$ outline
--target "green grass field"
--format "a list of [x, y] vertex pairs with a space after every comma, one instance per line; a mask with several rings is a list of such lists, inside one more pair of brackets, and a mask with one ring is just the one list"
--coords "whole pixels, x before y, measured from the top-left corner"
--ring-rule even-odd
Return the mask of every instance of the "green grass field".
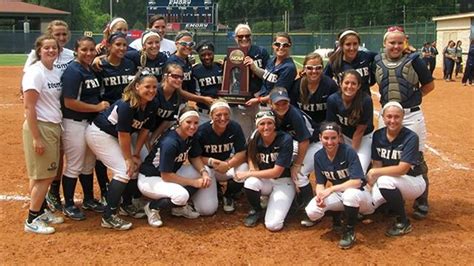
[[[23, 66], [26, 60], [27, 56], [26, 54], [0, 54], [0, 66]], [[294, 55], [293, 58], [298, 68], [301, 68], [304, 57], [305, 56], [298, 56]], [[223, 59], [224, 55], [216, 55], [214, 60], [218, 60]]]

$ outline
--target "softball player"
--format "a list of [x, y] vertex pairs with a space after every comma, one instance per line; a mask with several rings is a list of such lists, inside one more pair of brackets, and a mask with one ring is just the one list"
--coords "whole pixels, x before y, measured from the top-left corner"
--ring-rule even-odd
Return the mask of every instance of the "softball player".
[[61, 122], [62, 116], [60, 108], [61, 83], [60, 81], [61, 71], [54, 66], [60, 47], [59, 42], [49, 35], [42, 35], [35, 41], [35, 49], [36, 55], [39, 60], [28, 68], [23, 76], [22, 85], [24, 94], [25, 120], [23, 127], [23, 145], [28, 175], [30, 182], [30, 200], [28, 217], [24, 225], [24, 231], [42, 234], [50, 234], [56, 231], [49, 224], [63, 223], [62, 217], [56, 217], [48, 211], [45, 197], [49, 186], [58, 173], [58, 167], [60, 160], [60, 146]]
[[303, 72], [301, 73], [301, 77], [294, 82], [291, 90], [289, 90], [290, 102], [293, 105], [297, 107], [311, 117], [313, 121], [316, 125], [316, 129], [319, 129], [319, 124], [326, 119], [327, 100], [330, 95], [338, 91], [338, 86], [332, 79], [322, 74], [323, 67], [323, 59], [318, 53], [310, 53], [305, 58], [303, 64]]
[[76, 59], [70, 63], [61, 78], [63, 86], [62, 96], [64, 105], [62, 106], [63, 118], [62, 122], [63, 128], [62, 140], [64, 151], [66, 158], [66, 167], [64, 171], [62, 179], [64, 196], [65, 202], [63, 212], [66, 216], [74, 220], [83, 220], [85, 217], [81, 210], [74, 205], [74, 193], [78, 176], [83, 188], [84, 195], [83, 208], [93, 210], [97, 212], [103, 212], [104, 206], [93, 197], [93, 171], [95, 163], [95, 157], [88, 147], [84, 135], [89, 122], [93, 120], [98, 113], [109, 107], [108, 101], [100, 101], [100, 94], [101, 86], [98, 79], [90, 67], [90, 65], [96, 55], [94, 38], [86, 37], [80, 37], [75, 44], [75, 51], [77, 55]]
[[285, 32], [278, 32], [275, 37], [272, 45], [275, 57], [269, 61], [264, 69], [258, 67], [250, 57], [246, 57], [244, 63], [250, 66], [250, 68], [255, 75], [263, 79], [263, 83], [262, 87], [258, 93], [258, 97], [250, 99], [247, 103], [247, 105], [252, 105], [263, 102], [267, 103], [269, 99], [268, 95], [273, 87], [284, 87], [287, 91], [290, 90], [295, 79], [296, 75], [296, 67], [290, 55], [290, 50], [292, 43], [290, 36]]
[[244, 221], [245, 226], [253, 228], [263, 216], [263, 210], [260, 204], [260, 195], [269, 195], [269, 199], [265, 215], [265, 227], [271, 231], [278, 231], [282, 229], [284, 225], [284, 221], [292, 203], [295, 195], [295, 188], [291, 178], [290, 168], [292, 159], [293, 148], [291, 136], [285, 132], [277, 131], [275, 120], [275, 115], [270, 111], [260, 111], [256, 116], [256, 131], [251, 138], [248, 145], [248, 159], [250, 171], [237, 171], [236, 176], [237, 180], [244, 181], [244, 189], [251, 208], [252, 208]]
[[[160, 52], [166, 53], [167, 57], [168, 57], [175, 53], [176, 51], [176, 46], [174, 42], [170, 40], [165, 38], [166, 34], [166, 21], [164, 17], [160, 15], [153, 15], [149, 20], [148, 28], [151, 30], [156, 30], [160, 36], [161, 37], [160, 46]], [[129, 47], [139, 51], [142, 49], [142, 45], [141, 41], [138, 39], [130, 43]]]
[[386, 127], [377, 130], [374, 134], [372, 148], [373, 167], [367, 174], [369, 184], [374, 186], [372, 191], [375, 207], [379, 207], [382, 203], [387, 202], [389, 207], [396, 214], [396, 221], [391, 228], [386, 231], [386, 236], [398, 236], [406, 234], [412, 231], [412, 227], [409, 220], [406, 215], [404, 205], [404, 200], [413, 200], [420, 196], [427, 187], [425, 181], [422, 176], [422, 168], [420, 164], [420, 154], [417, 134], [409, 129], [403, 126], [404, 114], [404, 109], [400, 103], [391, 101], [384, 105], [382, 112], [382, 117]]
[[107, 42], [111, 35], [114, 33], [120, 32], [126, 35], [127, 35], [128, 31], [128, 24], [125, 19], [124, 19], [120, 17], [115, 17], [117, 18], [112, 19], [106, 26], [103, 32], [103, 35], [104, 33], [103, 39], [100, 43], [96, 45], [96, 50], [98, 55], [105, 54], [107, 54]]
[[[352, 247], [356, 240], [355, 229], [358, 213], [367, 214], [373, 213], [375, 209], [372, 203], [372, 197], [370, 192], [364, 188], [366, 181], [364, 178], [364, 172], [361, 166], [357, 153], [348, 145], [341, 142], [341, 127], [333, 122], [325, 122], [321, 125], [320, 132], [320, 139], [324, 148], [314, 154], [314, 163], [316, 178], [316, 195], [309, 203], [306, 208], [306, 213], [311, 220], [315, 221], [322, 218], [326, 211], [335, 211], [339, 212], [344, 211], [345, 215], [345, 229], [339, 244], [339, 248], [346, 249]], [[326, 187], [328, 181], [332, 183], [332, 186]], [[337, 220], [334, 225], [341, 224]]]
[[237, 122], [230, 119], [231, 113], [231, 108], [225, 100], [218, 99], [210, 106], [210, 113], [211, 121], [206, 122], [200, 126], [196, 135], [196, 140], [198, 145], [194, 146], [190, 153], [191, 158], [200, 155], [210, 176], [218, 181], [227, 183], [227, 189], [223, 196], [223, 208], [224, 212], [229, 213], [235, 211], [234, 196], [242, 190], [243, 184], [235, 181], [235, 171], [248, 171], [245, 137], [241, 127]]
[[[426, 127], [423, 113], [420, 107], [423, 98], [434, 89], [434, 83], [433, 78], [421, 59], [417, 53], [404, 55], [402, 51], [405, 35], [402, 28], [398, 27], [390, 27], [384, 36], [384, 42], [385, 52], [376, 57], [376, 69], [375, 73], [381, 97], [379, 102], [383, 105], [390, 101], [395, 101], [401, 104], [405, 112], [403, 125], [416, 133], [419, 138], [419, 150], [423, 152], [425, 148], [426, 136]], [[422, 219], [426, 217], [429, 209], [428, 200], [428, 190], [429, 186], [428, 175], [428, 169], [422, 153], [422, 174], [427, 187], [424, 193], [414, 202], [414, 217], [418, 219]], [[381, 117], [379, 117], [379, 128], [384, 126]]]
[[[65, 46], [68, 42], [70, 38], [70, 33], [69, 28], [67, 23], [61, 20], [53, 20], [48, 24], [47, 28], [46, 33], [54, 37], [58, 41], [60, 48], [59, 54], [53, 65], [57, 69], [61, 70], [61, 74], [65, 70], [69, 62], [74, 61], [74, 54], [72, 50], [65, 48]], [[61, 198], [59, 193], [62, 173], [63, 160], [61, 155], [59, 165], [58, 174], [54, 181], [51, 184], [50, 189], [46, 197], [49, 207], [53, 211], [58, 210], [62, 210]], [[23, 72], [26, 72], [27, 68], [33, 64], [38, 60], [35, 50], [32, 50], [28, 56], [24, 66]], [[23, 90], [20, 94], [23, 95]]]
[[[321, 149], [322, 145], [318, 142], [317, 131], [310, 117], [295, 106], [290, 105], [290, 99], [285, 88], [279, 87], [275, 87], [269, 94], [271, 107], [276, 116], [276, 121], [277, 129], [289, 133], [293, 139], [293, 146], [294, 156], [290, 171], [293, 180], [297, 188], [298, 195], [297, 202], [299, 206], [306, 206], [314, 195], [312, 187], [309, 181], [309, 174], [314, 171], [313, 157], [317, 150]], [[313, 225], [309, 220], [304, 220], [300, 222], [305, 226], [311, 226]]]
[[376, 53], [368, 51], [361, 51], [359, 48], [361, 42], [359, 34], [356, 31], [349, 29], [342, 31], [338, 36], [339, 44], [339, 48], [329, 57], [329, 61], [324, 71], [325, 75], [335, 79], [337, 83], [341, 86], [342, 78], [344, 72], [350, 69], [356, 70], [362, 78], [361, 89], [369, 95], [371, 95], [369, 87], [375, 84], [375, 79], [373, 74], [371, 71]]
[[200, 95], [203, 99], [197, 103], [198, 109], [200, 113], [200, 124], [209, 121], [209, 105], [204, 104], [203, 102], [211, 102], [219, 96], [217, 94], [222, 84], [223, 72], [221, 64], [214, 62], [214, 47], [213, 43], [203, 39], [197, 46], [196, 49], [199, 55], [201, 63], [194, 66], [192, 72], [193, 79], [195, 79], [199, 88]]
[[361, 77], [357, 71], [351, 69], [344, 72], [341, 83], [341, 91], [330, 96], [327, 101], [327, 112], [326, 120], [335, 122], [341, 126], [345, 144], [351, 145], [353, 149], [357, 151], [362, 168], [365, 174], [371, 161], [371, 151], [372, 133], [374, 129], [373, 122], [373, 105], [371, 97], [363, 92], [361, 88], [362, 81]]
[[[130, 180], [135, 177], [140, 163], [141, 163], [140, 154], [141, 149], [147, 138], [149, 129], [154, 124], [156, 108], [153, 101], [156, 94], [157, 84], [156, 76], [147, 71], [137, 73], [137, 74], [132, 82], [128, 85], [124, 91], [122, 99], [117, 101], [105, 111], [100, 113], [86, 131], [86, 139], [87, 143], [98, 159], [102, 161], [113, 172], [114, 176], [108, 187], [107, 202], [101, 225], [106, 228], [111, 228], [119, 230], [128, 230], [132, 225], [131, 223], [123, 220], [117, 216], [117, 212], [122, 194]], [[138, 132], [137, 142], [133, 152], [131, 142], [131, 133]]]
[[[190, 158], [191, 165], [182, 165], [188, 158], [188, 153], [195, 142], [193, 138], [198, 128], [199, 118], [198, 112], [193, 107], [185, 106], [181, 111], [178, 119], [178, 127], [174, 130], [168, 131], [154, 146], [152, 150], [145, 160], [140, 169], [139, 179], [138, 183], [140, 191], [152, 201], [145, 206], [145, 211], [147, 215], [150, 226], [159, 227], [163, 224], [159, 212], [163, 209], [170, 209], [173, 216], [183, 216], [190, 219], [194, 219], [200, 216], [200, 214], [209, 215], [215, 212], [217, 208], [217, 203], [214, 207], [213, 201], [217, 202], [217, 193], [215, 187], [215, 179], [210, 177], [200, 157]], [[187, 203], [191, 196], [197, 212]]]
[[[136, 72], [136, 67], [131, 60], [124, 57], [127, 49], [126, 35], [121, 32], [117, 32], [110, 35], [108, 39], [107, 48], [108, 53], [107, 56], [101, 59], [101, 71], [97, 72], [97, 75], [100, 79], [102, 84], [103, 90], [101, 98], [106, 101], [111, 105], [121, 98], [125, 87], [130, 83], [130, 80]], [[101, 161], [97, 161], [95, 169], [101, 192], [102, 199], [106, 198], [108, 178], [107, 175], [107, 170]]]
[[465, 67], [462, 79], [462, 85], [465, 87], [468, 81], [470, 86], [472, 86], [474, 77], [474, 39], [472, 39], [469, 47], [468, 54], [466, 62], [466, 67]]
[[125, 58], [130, 59], [137, 67], [137, 71], [147, 70], [153, 73], [157, 78], [158, 82], [161, 82], [162, 78], [162, 71], [165, 64], [167, 60], [167, 54], [160, 52], [160, 41], [161, 37], [157, 32], [151, 31], [145, 31], [142, 35], [140, 40], [143, 48], [139, 50], [130, 50], [125, 54]]

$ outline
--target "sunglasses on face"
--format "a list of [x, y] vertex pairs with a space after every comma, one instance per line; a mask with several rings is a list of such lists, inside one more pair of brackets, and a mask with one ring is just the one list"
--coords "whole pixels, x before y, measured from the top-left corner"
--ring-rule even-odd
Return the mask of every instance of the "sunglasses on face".
[[388, 32], [403, 32], [404, 34], [404, 28], [399, 26], [392, 26], [388, 28], [387, 31]]
[[246, 34], [242, 35], [236, 35], [236, 37], [240, 40], [245, 39], [243, 38], [247, 39], [250, 39], [251, 35], [249, 34]]
[[274, 46], [278, 48], [282, 47], [284, 48], [288, 48], [292, 45], [290, 43], [284, 42], [276, 42], [276, 40], [273, 44]]
[[194, 47], [195, 43], [196, 42], [190, 41], [192, 42], [186, 42], [182, 41], [184, 42], [178, 42], [179, 45], [184, 46], [191, 48]]
[[306, 71], [321, 71], [323, 69], [323, 65], [305, 65], [304, 67]]
[[174, 79], [176, 79], [183, 80], [184, 78], [184, 76], [182, 75], [170, 73], [168, 73], [168, 76]]

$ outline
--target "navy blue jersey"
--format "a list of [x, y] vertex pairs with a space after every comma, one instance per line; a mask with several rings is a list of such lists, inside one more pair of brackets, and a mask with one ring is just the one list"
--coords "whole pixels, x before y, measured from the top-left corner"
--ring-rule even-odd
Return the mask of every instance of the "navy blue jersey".
[[[261, 68], [265, 69], [270, 58], [268, 51], [264, 48], [259, 46], [253, 45], [251, 45], [249, 51], [248, 49], [247, 56], [248, 56], [253, 59], [256, 64], [259, 68]], [[251, 94], [253, 94], [257, 92], [261, 89], [263, 83], [262, 79], [261, 79], [255, 75], [252, 71], [249, 71], [250, 76], [249, 79], [249, 90]]]
[[166, 99], [164, 94], [162, 84], [158, 84], [157, 93], [153, 101], [157, 107], [156, 116], [156, 122], [154, 128], [151, 130], [154, 130], [159, 127], [160, 124], [164, 121], [175, 121], [177, 118], [180, 103], [180, 99], [178, 91], [174, 92], [169, 99]]
[[339, 145], [336, 155], [332, 161], [329, 159], [325, 147], [317, 151], [314, 156], [314, 164], [317, 184], [325, 185], [329, 180], [334, 185], [341, 184], [351, 179], [362, 179], [362, 183], [361, 187], [365, 185], [365, 178], [363, 170], [356, 151], [353, 148], [346, 144], [343, 143]]
[[309, 95], [307, 103], [303, 103], [300, 97], [300, 90], [301, 78], [296, 80], [293, 84], [292, 88], [289, 92], [290, 100], [291, 104], [297, 107], [311, 117], [313, 121], [317, 126], [316, 129], [319, 129], [319, 124], [326, 119], [327, 101], [328, 97], [332, 94], [338, 91], [338, 87], [336, 83], [330, 78], [322, 74], [319, 85], [317, 89], [314, 94]]
[[177, 56], [175, 53], [168, 58], [166, 64], [173, 63], [180, 65], [182, 67], [183, 71], [184, 78], [182, 88], [189, 92], [192, 93], [196, 94], [196, 85], [195, 81], [192, 77], [192, 66], [189, 61]]
[[[213, 98], [218, 98], [217, 93], [220, 88], [222, 84], [223, 74], [222, 65], [217, 63], [213, 63], [211, 67], [207, 67], [202, 64], [198, 64], [193, 67], [192, 74], [193, 77], [197, 82], [199, 89], [200, 95], [205, 96], [209, 96]], [[202, 103], [197, 103], [198, 107], [206, 109], [209, 109], [209, 107]]]
[[141, 52], [136, 50], [132, 49], [125, 54], [125, 58], [127, 58], [131, 60], [135, 65], [137, 67], [137, 71], [147, 70], [154, 74], [159, 82], [161, 82], [163, 74], [163, 69], [166, 63], [167, 59], [168, 58], [166, 54], [160, 51], [155, 59], [151, 59], [147, 57], [147, 59], [144, 66], [141, 65]]
[[176, 173], [178, 170], [188, 158], [188, 153], [194, 143], [193, 138], [182, 139], [175, 130], [170, 130], [155, 144], [149, 154], [141, 165], [140, 169], [140, 173], [146, 176], [161, 176], [161, 172], [170, 173]]
[[126, 58], [123, 58], [119, 66], [115, 66], [111, 65], [107, 60], [102, 60], [102, 71], [97, 73], [98, 77], [102, 80], [102, 84], [104, 91], [102, 97], [103, 100], [107, 101], [111, 104], [120, 99], [125, 88], [129, 84], [133, 78], [136, 72], [136, 67], [134, 63], [130, 60]]
[[285, 59], [279, 64], [275, 66], [276, 57], [267, 63], [263, 76], [263, 82], [262, 87], [260, 91], [260, 95], [265, 96], [276, 86], [280, 87], [284, 87], [287, 91], [291, 90], [292, 85], [295, 79], [297, 72], [296, 67], [291, 57]]
[[357, 125], [367, 125], [364, 135], [371, 133], [374, 129], [373, 122], [373, 105], [371, 97], [365, 93], [363, 98], [362, 111], [359, 120], [356, 125], [350, 125], [348, 118], [350, 114], [345, 106], [344, 106], [341, 94], [340, 92], [332, 94], [328, 99], [327, 104], [327, 113], [326, 120], [331, 122], [335, 122], [341, 126], [342, 132], [344, 135], [352, 139], [354, 133], [356, 129]]
[[276, 165], [286, 168], [280, 176], [275, 178], [287, 177], [291, 177], [290, 169], [292, 160], [293, 148], [293, 142], [292, 137], [288, 134], [281, 131], [277, 131], [276, 137], [272, 143], [268, 146], [265, 145], [261, 137], [258, 138], [257, 143], [257, 150], [258, 166], [260, 170], [271, 169]]
[[[405, 100], [399, 103], [405, 108], [409, 108], [413, 107], [418, 106], [422, 103], [422, 93], [419, 89], [420, 87], [433, 81], [433, 78], [430, 71], [426, 66], [425, 61], [414, 53], [411, 57], [413, 58], [412, 62], [412, 66], [417, 75], [419, 80], [419, 84], [414, 84], [413, 83], [414, 87], [407, 88], [403, 88], [403, 86], [399, 86], [404, 90], [408, 90], [413, 91], [412, 96]], [[389, 90], [388, 85], [384, 86], [379, 85], [379, 93], [382, 95], [387, 95]], [[380, 97], [380, 102], [382, 106], [388, 102], [385, 97]]]
[[372, 160], [381, 161], [383, 166], [389, 166], [398, 165], [400, 161], [408, 163], [415, 166], [420, 164], [419, 139], [416, 133], [405, 127], [402, 128], [398, 135], [393, 141], [389, 141], [387, 137], [387, 128], [385, 127], [374, 132], [372, 142]]
[[222, 134], [218, 135], [212, 128], [211, 121], [208, 121], [201, 125], [200, 125], [195, 137], [198, 145], [193, 148], [190, 153], [191, 158], [199, 156], [210, 157], [224, 161], [230, 158], [231, 154], [237, 153], [246, 149], [245, 141], [245, 137], [241, 127], [237, 122], [231, 120]]
[[376, 53], [368, 51], [358, 51], [356, 58], [350, 63], [342, 60], [340, 73], [335, 73], [330, 62], [325, 66], [324, 74], [336, 80], [339, 85], [343, 82], [342, 81], [343, 72], [352, 69], [356, 70], [361, 76], [362, 80], [361, 89], [369, 95], [370, 95], [370, 86], [374, 85], [376, 81], [375, 76], [372, 70]]
[[277, 118], [277, 129], [289, 133], [296, 141], [300, 142], [304, 141], [308, 139], [312, 142], [317, 141], [318, 137], [316, 133], [315, 127], [311, 118], [295, 106], [290, 105], [288, 110], [285, 114], [283, 118]]
[[61, 77], [61, 81], [63, 85], [62, 94], [62, 110], [64, 118], [73, 119], [84, 120], [86, 119], [90, 121], [98, 114], [95, 112], [77, 112], [65, 107], [63, 98], [74, 99], [91, 104], [97, 104], [100, 102], [101, 84], [93, 71], [87, 69], [76, 61], [72, 61], [68, 66]]
[[118, 132], [124, 132], [133, 133], [138, 131], [143, 128], [151, 129], [155, 122], [155, 117], [156, 107], [153, 101], [149, 102], [143, 111], [139, 108], [132, 108], [129, 103], [120, 99], [113, 104], [109, 108], [102, 112], [95, 118], [94, 123], [99, 129], [113, 136], [118, 137]]

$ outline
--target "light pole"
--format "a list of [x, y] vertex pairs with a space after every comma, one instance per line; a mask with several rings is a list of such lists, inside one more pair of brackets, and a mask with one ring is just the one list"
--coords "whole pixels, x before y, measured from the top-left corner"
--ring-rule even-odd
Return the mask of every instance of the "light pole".
[[[110, 11], [109, 11], [110, 13], [110, 20], [112, 20], [113, 16], [113, 0], [111, 0], [109, 1], [109, 5]], [[120, 0], [116, 0], [116, 3], [120, 2], [118, 1]]]

